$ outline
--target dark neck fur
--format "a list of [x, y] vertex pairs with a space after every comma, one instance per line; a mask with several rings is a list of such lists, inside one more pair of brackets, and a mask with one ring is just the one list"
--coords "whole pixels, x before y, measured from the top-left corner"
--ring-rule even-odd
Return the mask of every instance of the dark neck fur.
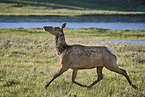
[[63, 32], [64, 31], [60, 32], [59, 33], [59, 34], [55, 36], [56, 48], [58, 55], [60, 55], [66, 48], [68, 46], [66, 42], [65, 43], [65, 38]]

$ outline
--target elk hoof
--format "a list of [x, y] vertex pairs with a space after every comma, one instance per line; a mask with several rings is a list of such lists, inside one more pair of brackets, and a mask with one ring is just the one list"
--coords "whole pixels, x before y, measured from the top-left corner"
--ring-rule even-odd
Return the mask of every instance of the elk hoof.
[[137, 88], [135, 85], [131, 84], [131, 85], [134, 89], [138, 89]]
[[47, 85], [43, 88], [47, 89], [48, 86]]
[[83, 85], [82, 87], [89, 87], [87, 85]]

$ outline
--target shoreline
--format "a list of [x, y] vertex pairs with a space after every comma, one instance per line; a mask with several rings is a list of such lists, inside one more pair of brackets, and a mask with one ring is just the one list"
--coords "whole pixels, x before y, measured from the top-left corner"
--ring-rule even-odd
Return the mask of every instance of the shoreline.
[[3, 15], [0, 14], [0, 17], [62, 17], [73, 18], [77, 18], [90, 17], [103, 17], [101, 16], [106, 17], [117, 17], [115, 16], [120, 17], [145, 17], [145, 13], [141, 14], [92, 14], [88, 15], [90, 14], [78, 15], [72, 15], [74, 16], [66, 15], [35, 15], [29, 14], [31, 15], [25, 15], [21, 14], [17, 15], [12, 14], [8, 15], [7, 14]]

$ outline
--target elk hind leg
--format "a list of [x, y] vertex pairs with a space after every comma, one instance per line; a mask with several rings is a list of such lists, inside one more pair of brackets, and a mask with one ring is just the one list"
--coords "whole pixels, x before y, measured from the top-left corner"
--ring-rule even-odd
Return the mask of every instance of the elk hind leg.
[[96, 80], [89, 86], [87, 87], [89, 88], [93, 86], [103, 79], [102, 71], [103, 67], [98, 67], [96, 68], [97, 70], [96, 69], [98, 77], [97, 79], [98, 80]]
[[133, 84], [132, 83], [126, 71], [126, 70], [119, 68], [123, 73], [121, 74], [124, 76], [125, 76], [131, 86], [135, 89], [137, 89], [137, 87]]
[[117, 66], [117, 64], [115, 64], [111, 66], [108, 65], [106, 68], [119, 74], [123, 75], [127, 80], [132, 87], [136, 89], [137, 87], [133, 84], [132, 83], [126, 71], [127, 70], [122, 69]]

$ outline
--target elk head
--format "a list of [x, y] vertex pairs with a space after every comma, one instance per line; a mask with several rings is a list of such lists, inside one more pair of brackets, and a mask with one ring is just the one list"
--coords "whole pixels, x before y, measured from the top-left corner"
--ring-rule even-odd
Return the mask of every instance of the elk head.
[[58, 27], [45, 26], [44, 25], [43, 30], [55, 36], [59, 35], [60, 32], [63, 32], [63, 28], [65, 28], [66, 24], [65, 22], [62, 26]]

